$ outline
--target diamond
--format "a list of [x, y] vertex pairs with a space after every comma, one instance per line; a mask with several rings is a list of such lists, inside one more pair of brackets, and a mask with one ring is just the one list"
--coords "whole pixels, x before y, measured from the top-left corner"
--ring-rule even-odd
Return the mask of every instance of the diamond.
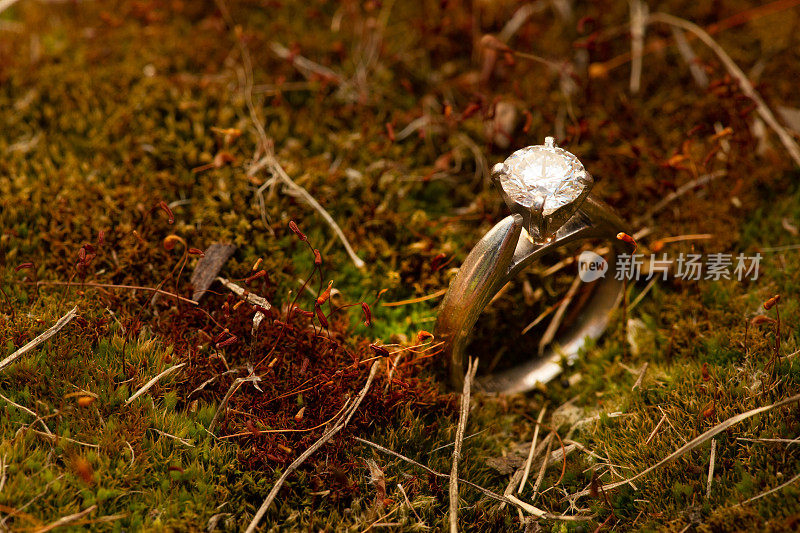
[[554, 145], [552, 138], [548, 137], [543, 145], [530, 146], [516, 151], [503, 162], [503, 171], [499, 176], [500, 185], [506, 194], [517, 203], [528, 208], [534, 205], [543, 203], [543, 215], [547, 216], [578, 199], [587, 186], [584, 167], [573, 154]]

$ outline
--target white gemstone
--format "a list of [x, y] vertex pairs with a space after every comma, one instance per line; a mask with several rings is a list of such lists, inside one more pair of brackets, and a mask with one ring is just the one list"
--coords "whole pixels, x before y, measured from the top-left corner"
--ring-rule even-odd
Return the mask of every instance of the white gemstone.
[[545, 145], [530, 146], [515, 152], [504, 161], [505, 171], [500, 174], [500, 184], [507, 195], [522, 206], [529, 207], [544, 198], [543, 214], [548, 216], [560, 208], [576, 200], [587, 186], [583, 179], [584, 168], [576, 156], [565, 150], [555, 147], [547, 140]]

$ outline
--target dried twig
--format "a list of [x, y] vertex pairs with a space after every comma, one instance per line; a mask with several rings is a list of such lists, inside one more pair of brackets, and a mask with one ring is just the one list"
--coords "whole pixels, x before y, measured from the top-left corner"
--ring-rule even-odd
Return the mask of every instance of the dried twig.
[[648, 17], [648, 23], [659, 22], [681, 28], [693, 34], [709, 47], [717, 56], [729, 72], [738, 82], [743, 93], [755, 102], [758, 114], [764, 121], [777, 135], [796, 165], [800, 165], [800, 147], [784, 127], [779, 124], [773, 113], [753, 86], [744, 73], [719, 44], [701, 27], [687, 20], [664, 13], [655, 13]]
[[146, 384], [134, 393], [125, 403], [125, 405], [128, 405], [148, 390], [159, 381], [159, 380], [186, 365], [186, 363], [181, 363], [166, 369], [146, 383]]
[[224, 372], [217, 374], [206, 380], [197, 387], [186, 396], [190, 397], [194, 394], [204, 389], [208, 385], [212, 383], [218, 379], [232, 373], [236, 373], [240, 369], [229, 369]]
[[222, 277], [217, 277], [216, 280], [218, 281], [236, 295], [242, 297], [249, 303], [254, 304], [269, 310], [271, 306], [267, 299], [247, 291], [240, 286]]
[[666, 422], [670, 427], [684, 443], [688, 442], [684, 435], [672, 424], [671, 420], [667, 417], [665, 412], [661, 406], [657, 405], [659, 410], [665, 418]]
[[420, 129], [429, 126], [431, 121], [431, 117], [426, 114], [411, 121], [408, 125], [395, 134], [396, 141], [401, 141], [407, 138]]
[[632, 391], [638, 388], [640, 388], [649, 365], [650, 364], [646, 361], [643, 365], [639, 375], [636, 381], [632, 387]]
[[128, 468], [132, 468], [134, 466], [135, 460], [135, 453], [133, 448], [129, 441], [126, 440], [125, 442], [130, 452], [131, 456], [131, 460]]
[[40, 415], [32, 410], [20, 404], [18, 404], [1, 394], [0, 393], [0, 398], [1, 398], [13, 406], [35, 417], [33, 424], [39, 422], [43, 427], [47, 435], [53, 436], [53, 434], [44, 421]]
[[708, 475], [707, 481], [706, 496], [708, 498], [710, 498], [714, 472], [716, 455], [716, 450], [717, 440], [712, 438]]
[[[523, 468], [518, 468], [511, 477], [502, 495], [507, 498], [509, 496], [513, 494], [513, 493], [518, 487], [523, 474]], [[506, 504], [505, 502], [500, 505], [500, 510], [503, 510]]]
[[[95, 282], [82, 282], [80, 286], [84, 288], [89, 287], [95, 288], [116, 289], [121, 289], [137, 291], [144, 291], [171, 297], [174, 299], [190, 305], [197, 306], [198, 302], [181, 296], [174, 293], [159, 289], [161, 288], [120, 284], [111, 284]], [[66, 281], [38, 281], [31, 284], [37, 287], [44, 286], [58, 286], [75, 287], [73, 283]]]
[[681, 186], [675, 191], [665, 197], [649, 210], [641, 217], [635, 221], [635, 225], [652, 218], [657, 213], [663, 209], [669, 204], [695, 188], [709, 183], [712, 181], [727, 175], [727, 171], [723, 170], [719, 170], [701, 176], [694, 180]]
[[[554, 439], [550, 438], [549, 442], [541, 464], [540, 470], [536, 479], [534, 483], [533, 490], [532, 501], [535, 501], [537, 495], [547, 469], [549, 463], [551, 458], [551, 451]], [[553, 435], [556, 433], [554, 431], [549, 435]], [[566, 457], [564, 455], [564, 460]]]
[[81, 519], [97, 509], [98, 505], [92, 505], [86, 509], [77, 513], [59, 518], [58, 520], [36, 530], [36, 533], [44, 533], [71, 523]]
[[631, 44], [631, 63], [630, 90], [632, 94], [638, 93], [641, 85], [642, 61], [644, 45], [645, 24], [647, 15], [647, 5], [641, 0], [630, 0], [630, 22]]
[[[331, 216], [307, 190], [292, 180], [279, 163], [276, 157], [270, 140], [259, 117], [252, 97], [253, 87], [253, 76], [252, 61], [247, 47], [241, 35], [236, 34], [236, 40], [243, 61], [245, 80], [244, 95], [248, 108], [251, 120], [257, 131], [260, 140], [259, 151], [265, 155], [248, 169], [248, 175], [254, 175], [259, 169], [268, 168], [270, 172], [286, 185], [291, 193], [301, 198], [321, 215], [332, 228], [343, 244], [348, 254], [357, 268], [365, 268], [365, 263], [355, 253], [341, 229]], [[325, 68], [306, 59], [295, 56], [292, 63], [297, 67], [321, 74], [325, 77], [341, 83], [341, 77], [329, 69], [319, 71]], [[216, 0], [217, 4], [231, 30], [237, 27], [230, 13], [224, 0]], [[265, 207], [263, 195], [270, 181], [260, 186], [256, 194], [267, 229], [272, 232], [271, 226], [266, 223]], [[279, 44], [272, 43], [273, 52], [282, 54], [283, 50]]]
[[[454, 441], [449, 443], [445, 444], [429, 451], [429, 454], [432, 454], [437, 451], [454, 445]], [[464, 437], [464, 441], [465, 441], [478, 435], [487, 431], [488, 431], [489, 427]]]
[[539, 343], [539, 355], [543, 354], [545, 348], [555, 337], [555, 335], [562, 323], [566, 311], [576, 294], [582, 283], [580, 276], [576, 276], [568, 290], [567, 293], [560, 303], [552, 319], [542, 337]]
[[[424, 522], [414, 508], [405, 490], [402, 485], [403, 484], [398, 483], [397, 486], [398, 489], [402, 494], [407, 505], [417, 519], [420, 524], [424, 524]], [[0, 490], [2, 490], [2, 487], [0, 487]]]
[[529, 475], [532, 462], [534, 458], [534, 452], [536, 448], [540, 426], [543, 420], [544, 415], [546, 411], [546, 407], [543, 407], [540, 411], [537, 420], [528, 457], [525, 464], [523, 476], [517, 491], [520, 495], [521, 494], [527, 481]]
[[[292, 180], [277, 160], [273, 153], [270, 152], [258, 163], [249, 169], [248, 173], [252, 174], [257, 167], [269, 167], [272, 173], [280, 179], [289, 189], [289, 193], [300, 198], [317, 211], [334, 231], [343, 244], [347, 253], [357, 268], [361, 269], [365, 267], [365, 262], [357, 256], [355, 252], [341, 228], [332, 217], [307, 190]], [[257, 193], [261, 198], [269, 183], [267, 182], [258, 189]]]
[[12, 363], [18, 358], [55, 335], [71, 321], [77, 315], [77, 305], [62, 317], [51, 327], [1, 361], [0, 362], [0, 372]]
[[[271, 305], [266, 298], [250, 293], [240, 286], [222, 277], [217, 277], [216, 280], [218, 281], [236, 295], [244, 298], [247, 302], [258, 306], [267, 310], [271, 309]], [[253, 332], [257, 329], [265, 317], [264, 313], [260, 310], [257, 310], [253, 318]]]
[[575, 422], [570, 430], [571, 433], [574, 428], [593, 422], [599, 421], [603, 416], [608, 418], [627, 417], [634, 416], [634, 413], [626, 413], [619, 411], [615, 411], [615, 412], [600, 414], [581, 419]]
[[335, 422], [333, 427], [327, 431], [313, 444], [290, 464], [275, 484], [258, 510], [247, 528], [245, 533], [252, 533], [256, 528], [278, 493], [283, 484], [291, 473], [295, 470], [309, 457], [333, 437], [337, 433], [347, 425], [368, 392], [376, 374], [380, 362], [376, 361], [372, 366], [368, 377], [366, 383], [356, 398], [349, 410], [342, 414], [339, 420]]
[[776, 438], [760, 438], [756, 439], [750, 438], [736, 438], [737, 441], [755, 442], [759, 442], [768, 443], [766, 442], [775, 443], [796, 444], [800, 443], [800, 437], [794, 439]]
[[793, 483], [800, 479], [800, 473], [790, 479], [786, 482], [772, 489], [770, 489], [744, 501], [739, 504], [741, 506], [751, 503], [751, 502], [766, 496], [780, 490]]
[[[739, 423], [751, 417], [800, 400], [800, 393], [791, 397], [767, 406], [760, 407], [731, 417], [695, 438], [680, 448], [658, 462], [635, 475], [622, 481], [612, 483], [602, 486], [602, 490], [609, 490], [627, 484], [640, 478], [660, 467], [674, 460], [704, 443], [730, 427]], [[571, 495], [567, 498], [574, 499], [587, 495], [590, 491], [587, 489]]]
[[[528, 511], [532, 514], [545, 513], [529, 504], [528, 504], [510, 496], [501, 495], [462, 478], [459, 478], [459, 483], [472, 487], [489, 497], [498, 501], [513, 505]], [[450, 475], [436, 471], [427, 466], [399, 453], [372, 442], [363, 438], [355, 437], [356, 441], [366, 444], [380, 451], [398, 458], [426, 471], [432, 475], [449, 480]]]
[[250, 430], [233, 434], [225, 435], [218, 437], [218, 440], [222, 440], [240, 437], [261, 435], [273, 433], [281, 433], [285, 434], [290, 433], [300, 433], [312, 431], [328, 425], [335, 420], [350, 406], [349, 401], [346, 401], [344, 405], [329, 419], [322, 422], [315, 426], [307, 428], [282, 428], [251, 431]]
[[675, 42], [679, 52], [688, 66], [691, 74], [699, 88], [706, 88], [709, 83], [708, 76], [701, 66], [697, 63], [697, 58], [683, 31], [673, 26], [672, 31]]
[[381, 306], [386, 307], [394, 307], [407, 305], [421, 302], [437, 298], [444, 295], [448, 290], [445, 288], [424, 296], [393, 302], [381, 302]]
[[386, 527], [397, 526], [402, 525], [398, 522], [387, 522], [385, 521], [402, 507], [398, 506], [389, 512], [381, 516], [370, 524], [365, 529], [360, 532], [363, 533], [367, 533], [375, 527]]
[[560, 306], [561, 302], [560, 300], [547, 308], [542, 312], [532, 321], [521, 330], [520, 335], [524, 335], [526, 334], [544, 320], [548, 316]]
[[0, 0], [0, 13], [11, 7], [19, 1], [20, 0]]
[[478, 365], [478, 360], [470, 358], [468, 364], [466, 375], [464, 381], [461, 399], [460, 412], [452, 456], [452, 462], [449, 489], [450, 506], [449, 504], [450, 528], [451, 533], [457, 533], [458, 529], [457, 521], [458, 517], [458, 502], [459, 498], [458, 481], [458, 465], [461, 455], [461, 450], [468, 418], [470, 406], [471, 383], [475, 376]]
[[75, 444], [92, 448], [99, 449], [100, 445], [88, 443], [76, 440], [71, 438], [44, 432], [28, 427], [26, 428], [21, 428], [20, 431], [26, 430], [54, 442], [61, 440]]
[[[609, 457], [604, 457], [592, 451], [582, 444], [576, 441], [569, 439], [564, 439], [564, 443], [568, 446], [572, 446], [597, 459], [604, 462], [609, 463], [610, 461]], [[561, 450], [557, 450], [558, 453]]]
[[321, 77], [327, 80], [331, 80], [337, 84], [341, 84], [344, 80], [340, 75], [331, 69], [293, 52], [281, 44], [273, 41], [268, 45], [275, 55], [280, 58], [291, 62], [293, 66], [299, 70], [306, 78], [311, 78], [315, 76]]
[[1, 494], [6, 484], [7, 478], [7, 469], [8, 465], [7, 460], [5, 455], [0, 457], [0, 492]]
[[150, 427], [151, 430], [154, 431], [160, 435], [166, 437], [173, 439], [179, 442], [183, 445], [189, 447], [195, 447], [195, 445], [191, 443], [191, 441], [179, 437], [168, 433], [153, 427]]
[[511, 18], [507, 21], [502, 29], [497, 35], [498, 39], [503, 42], [508, 42], [518, 30], [524, 26], [531, 16], [542, 11], [548, 7], [547, 1], [536, 1], [524, 4], [517, 9]]
[[659, 280], [659, 278], [655, 275], [648, 283], [645, 287], [630, 304], [627, 308], [627, 312], [629, 312], [637, 306], [644, 298]]
[[660, 420], [654, 428], [649, 436], [645, 441], [645, 445], [649, 444], [651, 440], [652, 440], [663, 423], [667, 418], [666, 414], [662, 414], [662, 418]]
[[556, 518], [550, 514], [528, 503], [523, 501], [513, 495], [513, 494], [508, 496], [509, 500], [530, 514], [537, 517]]
[[260, 380], [260, 377], [252, 374], [243, 378], [236, 378], [232, 383], [219, 405], [216, 412], [209, 425], [208, 430], [214, 436], [214, 431], [221, 415], [225, 410], [230, 397], [238, 390], [239, 386], [249, 381], [254, 382]]
[[46, 484], [44, 488], [25, 503], [16, 509], [8, 508], [3, 511], [8, 513], [0, 521], [0, 530], [5, 531], [9, 530], [6, 525], [8, 520], [18, 516], [40, 527], [43, 524], [35, 517], [23, 512], [23, 511], [45, 495], [53, 484], [55, 484], [65, 477], [65, 474], [60, 474]]

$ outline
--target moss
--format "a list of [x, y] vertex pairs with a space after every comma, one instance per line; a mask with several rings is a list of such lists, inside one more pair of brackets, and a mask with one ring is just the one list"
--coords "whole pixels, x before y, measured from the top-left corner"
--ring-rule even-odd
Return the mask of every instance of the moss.
[[[60, 335], [27, 354], [0, 374], [0, 393], [43, 418], [2, 402], [0, 452], [7, 474], [0, 504], [21, 511], [4, 522], [15, 529], [36, 527], [97, 504], [98, 509], [73, 528], [148, 530], [242, 529], [285, 466], [322, 430], [215, 440], [207, 431], [235, 375], [222, 375], [229, 366], [246, 368], [274, 348], [281, 358], [257, 389], [248, 383], [231, 400], [219, 434], [266, 429], [304, 429], [326, 420], [363, 382], [371, 343], [413, 345], [420, 331], [432, 331], [438, 298], [400, 306], [382, 305], [434, 294], [445, 287], [470, 248], [506, 211], [484, 175], [487, 166], [508, 154], [484, 134], [497, 100], [513, 101], [521, 118], [508, 150], [540, 142], [557, 125], [561, 144], [578, 154], [598, 180], [597, 192], [631, 221], [675, 190], [706, 173], [723, 170], [727, 176], [686, 195], [646, 223], [652, 233], [638, 244], [648, 254], [666, 236], [711, 233], [714, 238], [668, 243], [664, 253], [762, 252], [762, 275], [754, 281], [659, 282], [635, 308], [614, 315], [608, 335], [589, 345], [563, 378], [525, 396], [476, 396], [461, 475], [500, 493], [509, 481], [488, 464], [532, 437], [532, 422], [545, 404], [558, 430], [608, 458], [616, 473], [579, 451], [546, 472], [536, 504], [554, 512], [574, 512], [562, 498], [591, 484], [594, 470], [604, 483], [640, 471], [727, 417], [798, 393], [796, 359], [774, 361], [775, 325], [748, 326], [755, 314], [781, 315], [781, 356], [798, 350], [798, 261], [792, 229], [800, 219], [798, 176], [771, 135], [763, 152], [752, 130], [753, 108], [712, 55], [692, 42], [712, 83], [708, 89], [688, 89], [694, 81], [673, 46], [645, 57], [641, 96], [628, 93], [627, 62], [604, 77], [589, 77], [584, 63], [602, 64], [629, 52], [630, 43], [612, 31], [629, 23], [626, 2], [577, 6], [571, 20], [548, 10], [529, 19], [509, 42], [515, 49], [573, 61], [575, 91], [566, 99], [558, 73], [522, 58], [497, 61], [488, 83], [481, 83], [475, 35], [500, 32], [518, 7], [512, 3], [285, 3], [245, 1], [228, 6], [241, 30], [232, 31], [215, 5], [199, 2], [122, 2], [113, 10], [91, 3], [55, 5], [20, 2], [2, 13], [0, 48], [0, 341], [5, 355], [24, 345], [76, 303], [80, 314]], [[294, 473], [265, 520], [265, 529], [363, 530], [379, 520], [396, 521], [402, 531], [445, 528], [447, 488], [442, 481], [355, 443], [353, 433], [365, 436], [442, 471], [448, 471], [455, 419], [454, 398], [443, 386], [444, 364], [427, 354], [406, 353], [392, 382], [383, 373], [348, 431]], [[550, 531], [591, 531], [601, 524], [619, 529], [790, 529], [799, 510], [796, 485], [741, 507], [739, 501], [785, 482], [800, 466], [795, 447], [742, 439], [795, 438], [800, 427], [797, 409], [792, 406], [751, 419], [719, 435], [712, 496], [704, 497], [710, 449], [707, 444], [629, 486], [578, 503], [598, 514], [590, 524], [540, 521]], [[763, 68], [758, 88], [774, 108], [795, 96], [789, 68], [800, 59], [790, 12], [746, 15], [747, 22], [713, 35], [744, 69]], [[472, 347], [486, 370], [502, 345], [509, 351], [497, 364], [528, 355], [537, 332], [522, 337], [518, 331], [562, 295], [575, 273], [569, 269], [548, 277], [540, 269], [527, 273], [481, 320]], [[225, 295], [209, 294], [195, 310], [166, 296], [90, 284], [157, 287], [186, 296], [196, 259], [162, 244], [173, 233], [200, 250], [220, 240], [239, 246], [222, 274], [243, 283], [260, 257], [267, 275], [249, 286], [276, 306], [260, 336], [250, 335], [252, 312]], [[253, 58], [254, 105], [284, 169], [330, 211], [368, 267], [356, 270], [326, 223], [309, 207], [278, 186], [266, 193], [263, 213], [254, 191], [271, 176], [247, 171], [259, 141], [242, 91], [237, 31]], [[286, 310], [311, 272], [309, 290], [296, 301], [305, 310], [332, 279], [342, 310], [324, 307], [331, 333], [303, 334], [314, 319], [294, 322], [291, 334], [280, 333]], [[465, 530], [505, 530], [521, 527], [516, 515], [464, 487], [461, 515]], [[712, 5], [670, 1], [659, 7], [708, 27], [751, 7], [744, 1], [730, 0]], [[342, 75], [345, 85], [304, 73], [270, 51], [273, 40]], [[127, 406], [130, 396], [159, 372], [180, 362], [188, 364]], [[373, 458], [386, 475], [387, 498], [379, 502], [365, 460]], [[286, 226], [295, 220], [324, 258], [319, 272], [307, 247]], [[300, 384], [303, 364], [316, 387], [269, 402]], [[79, 250], [90, 242], [97, 255], [77, 268]], [[364, 326], [358, 303], [370, 304], [374, 325]], [[399, 132], [421, 117], [427, 125], [401, 139]], [[522, 282], [544, 289], [541, 298], [525, 298]], [[778, 309], [765, 312], [761, 306], [773, 294], [783, 295]], [[406, 507], [396, 484], [403, 484], [416, 512]], [[631, 390], [645, 361], [650, 364], [640, 387]], [[631, 284], [628, 303], [641, 293], [645, 284]], [[225, 327], [237, 340], [218, 348]], [[733, 129], [728, 137], [715, 137], [715, 124]], [[671, 37], [654, 25], [647, 38]], [[387, 20], [379, 45], [373, 28]], [[173, 225], [158, 205], [172, 205]], [[629, 318], [638, 334], [625, 335]], [[58, 438], [43, 437], [44, 423]], [[242, 131], [227, 140], [222, 129]], [[578, 418], [595, 418], [570, 430]], [[293, 418], [305, 406], [304, 423]]]

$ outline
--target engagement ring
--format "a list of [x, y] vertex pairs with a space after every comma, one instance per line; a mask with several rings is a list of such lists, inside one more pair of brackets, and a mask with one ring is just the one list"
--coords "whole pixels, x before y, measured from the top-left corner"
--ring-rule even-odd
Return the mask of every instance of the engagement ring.
[[610, 241], [611, 249], [607, 262], [583, 280], [592, 281], [592, 293], [575, 320], [561, 328], [544, 350], [533, 348], [527, 361], [510, 369], [478, 379], [479, 386], [485, 390], [510, 393], [527, 391], [556, 377], [562, 370], [562, 361], [573, 362], [587, 339], [597, 339], [607, 327], [611, 314], [621, 301], [624, 285], [606, 266], [615, 264], [616, 254], [628, 251], [629, 244], [617, 238], [618, 233], [626, 233], [625, 225], [612, 209], [590, 194], [594, 181], [575, 155], [556, 146], [552, 137], [547, 137], [543, 145], [531, 146], [519, 150], [493, 168], [492, 177], [512, 214], [495, 225], [472, 249], [452, 281], [440, 307], [434, 334], [444, 342], [444, 354], [450, 365], [451, 382], [458, 388], [463, 382], [467, 341], [471, 330], [484, 309], [501, 289], [529, 265], [546, 255], [568, 245], [599, 239]]

